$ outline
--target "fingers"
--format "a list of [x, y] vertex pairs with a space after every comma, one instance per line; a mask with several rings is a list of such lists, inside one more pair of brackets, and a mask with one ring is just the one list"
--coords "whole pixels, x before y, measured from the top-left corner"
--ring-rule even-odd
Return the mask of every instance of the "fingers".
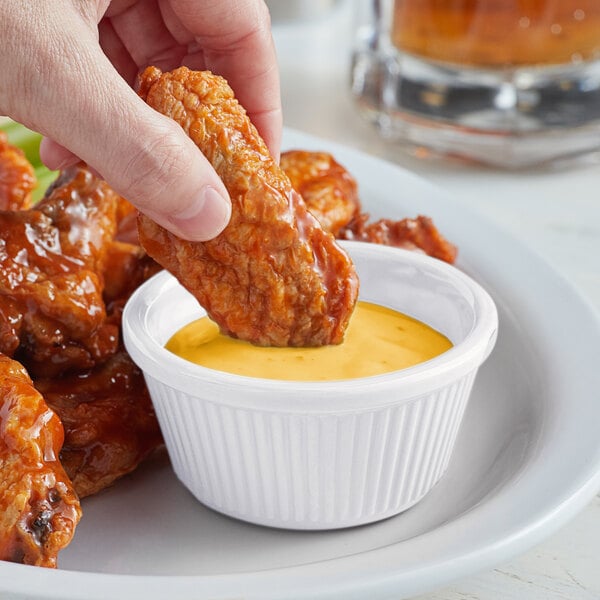
[[[99, 15], [90, 9], [93, 5], [66, 0], [54, 3], [24, 3], [20, 0], [4, 0], [0, 25], [0, 70], [3, 74], [3, 84], [0, 88], [0, 110], [50, 138], [42, 148], [42, 154], [50, 167], [64, 167], [79, 157], [104, 176], [112, 187], [160, 224], [181, 237], [192, 240], [205, 240], [216, 236], [229, 221], [231, 206], [226, 189], [208, 162], [176, 124], [153, 111], [138, 98], [101, 50], [95, 26]], [[139, 61], [156, 59], [137, 46], [137, 53], [123, 42], [133, 26], [142, 31], [144, 26], [135, 16], [152, 5], [154, 17], [146, 12], [145, 19], [154, 24], [154, 36], [159, 42], [159, 60], [182, 59], [177, 46], [185, 45], [187, 54], [183, 61], [193, 68], [195, 62], [227, 78], [274, 155], [278, 157], [282, 123], [278, 74], [268, 12], [262, 0], [150, 0], [145, 4], [135, 0], [114, 0], [115, 10], [106, 13], [110, 18], [110, 27], [104, 29], [104, 47], [108, 55], [119, 55], [117, 66], [129, 81]], [[164, 17], [164, 27], [156, 18], [156, 6]]]
[[98, 24], [99, 34], [99, 40], [103, 50], [113, 65], [130, 86], [134, 87], [138, 74], [138, 66], [132, 58], [124, 44], [114, 29], [110, 20], [104, 19]]
[[226, 78], [275, 157], [279, 156], [282, 122], [279, 76], [274, 45], [271, 33], [268, 9], [262, 0], [207, 0], [200, 2], [193, 0], [159, 0], [159, 6], [168, 3], [178, 18], [195, 37], [196, 44], [201, 50], [201, 66], [195, 65], [193, 53], [183, 62], [191, 68], [206, 68]]
[[116, 71], [99, 46], [93, 24], [68, 2], [63, 3], [63, 11], [56, 11], [44, 3], [27, 3], [28, 10], [37, 11], [28, 18], [23, 3], [17, 0], [11, 24], [11, 42], [0, 55], [0, 69], [3, 73], [3, 85], [0, 91], [0, 109], [4, 108], [3, 93], [12, 100], [5, 102], [9, 115], [53, 140], [44, 142], [42, 152], [50, 167], [63, 167], [79, 157], [104, 177], [114, 189], [163, 226], [181, 237], [192, 240], [206, 240], [215, 236], [227, 225], [231, 208], [226, 188], [208, 162], [178, 125], [154, 111], [142, 101]]
[[137, 66], [142, 69], [149, 65], [156, 66], [161, 69], [170, 70], [181, 65], [182, 60], [186, 53], [186, 46], [178, 43], [168, 30], [156, 0], [142, 0], [129, 7], [110, 19], [111, 25]]
[[60, 170], [77, 163], [81, 160], [66, 148], [48, 138], [43, 138], [41, 142], [39, 151], [42, 162], [51, 170]]
[[136, 103], [141, 105], [137, 119], [133, 110], [130, 117], [137, 121], [130, 124], [131, 134], [118, 144], [112, 156], [107, 158], [102, 151], [96, 161], [92, 163], [115, 189], [158, 223], [183, 238], [198, 241], [203, 241], [214, 237], [223, 230], [230, 218], [231, 205], [226, 188], [203, 155], [176, 124], [146, 106], [136, 97]]
[[[177, 124], [152, 110], [139, 99], [128, 86], [118, 90], [108, 81], [101, 82], [102, 89], [111, 90], [93, 109], [98, 112], [97, 124], [92, 130], [101, 135], [102, 142], [81, 145], [79, 139], [74, 139], [69, 146], [104, 177], [113, 188], [153, 219], [180, 237], [196, 241], [211, 239], [220, 233], [229, 221], [231, 206], [227, 191], [210, 164]], [[109, 125], [114, 114], [119, 114], [118, 131]], [[106, 110], [106, 103], [113, 106]]]
[[[152, 150], [152, 140], [145, 140], [148, 145], [147, 151], [128, 157], [129, 162], [116, 176], [123, 179], [122, 183], [113, 182], [113, 187], [156, 221], [183, 238], [199, 241], [210, 239], [217, 235], [227, 224], [230, 214], [230, 203], [228, 198], [222, 198], [223, 190], [216, 189], [208, 183], [196, 190], [181, 190], [182, 194], [189, 193], [190, 201], [187, 206], [170, 208], [166, 211], [162, 209], [161, 196], [157, 182], [163, 181], [165, 187], [170, 185], [169, 178], [160, 174], [167, 163], [157, 166], [154, 160], [174, 160], [161, 153], [161, 147], [167, 143], [162, 138], [157, 149]], [[66, 148], [48, 138], [43, 138], [40, 147], [40, 156], [45, 165], [52, 170], [64, 169], [71, 165], [78, 163], [81, 159]], [[92, 159], [87, 162], [96, 174], [102, 176], [93, 165], [102, 163], [101, 157], [98, 161]], [[167, 169], [171, 176], [177, 169], [182, 170], [182, 164]], [[177, 153], [177, 140], [174, 140], [174, 157]], [[153, 153], [153, 159], [148, 162], [147, 153]], [[204, 165], [210, 176], [210, 165]], [[178, 194], [177, 190], [170, 189], [169, 193]], [[177, 163], [187, 164], [179, 159]], [[117, 160], [122, 157], [117, 152]], [[138, 201], [130, 200], [139, 197]]]
[[[165, 70], [170, 70], [183, 64], [193, 69], [209, 69], [226, 78], [275, 157], [279, 158], [282, 118], [278, 71], [274, 46], [271, 34], [269, 13], [263, 0], [113, 0], [106, 14], [110, 24], [110, 31], [101, 31], [101, 40], [111, 60], [120, 57], [124, 48], [140, 70], [151, 64]], [[117, 45], [115, 35], [120, 40]]]

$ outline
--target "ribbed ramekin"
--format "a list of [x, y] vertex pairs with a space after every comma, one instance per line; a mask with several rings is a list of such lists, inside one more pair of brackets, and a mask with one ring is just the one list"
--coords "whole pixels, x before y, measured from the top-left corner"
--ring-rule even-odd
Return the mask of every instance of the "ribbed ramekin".
[[497, 330], [497, 314], [493, 301], [480, 285], [453, 266], [420, 254], [367, 243], [349, 242], [343, 243], [355, 262], [360, 279], [360, 299], [394, 308], [427, 323], [448, 337], [455, 345], [442, 355], [414, 367], [379, 376], [335, 382], [290, 382], [238, 376], [195, 365], [167, 351], [163, 345], [179, 328], [206, 313], [169, 273], [160, 273], [140, 287], [128, 302], [123, 315], [124, 342], [129, 352], [144, 373], [175, 472], [184, 485], [204, 504], [225, 514], [254, 523], [290, 529], [331, 529], [373, 522], [401, 512], [418, 502], [441, 478], [448, 465], [477, 370], [494, 346]]

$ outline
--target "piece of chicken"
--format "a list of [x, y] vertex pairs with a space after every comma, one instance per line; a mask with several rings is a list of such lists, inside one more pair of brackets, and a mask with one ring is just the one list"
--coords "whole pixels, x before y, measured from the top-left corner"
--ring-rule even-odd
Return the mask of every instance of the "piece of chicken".
[[96, 492], [132, 470], [162, 441], [142, 375], [120, 346], [121, 313], [128, 296], [159, 267], [137, 245], [115, 240], [121, 222], [135, 210], [84, 166], [80, 165], [66, 170], [33, 210], [0, 212], [4, 243], [0, 252], [0, 347], [4, 352], [21, 358], [34, 374], [36, 386], [44, 392], [65, 426], [66, 442], [60, 456], [80, 496]]
[[59, 454], [63, 441], [63, 428], [60, 421], [33, 386], [25, 369], [17, 362], [0, 354], [0, 559], [15, 562], [55, 568], [59, 551], [70, 542], [81, 515], [79, 500], [59, 460]]
[[384, 218], [374, 222], [369, 222], [369, 214], [361, 213], [339, 232], [338, 237], [342, 239], [364, 241], [392, 246], [412, 250], [422, 251], [430, 256], [440, 259], [452, 264], [455, 260], [457, 255], [457, 248], [442, 236], [429, 217], [419, 216], [415, 219], [407, 218], [396, 221]]
[[120, 328], [122, 312], [127, 301], [132, 293], [145, 281], [161, 269], [160, 265], [147, 255], [145, 251], [138, 245], [118, 241], [114, 241], [107, 247], [104, 262], [103, 277], [104, 281], [103, 298], [106, 307], [107, 321], [116, 325]]
[[197, 299], [224, 333], [264, 346], [316, 346], [341, 342], [357, 298], [358, 280], [350, 259], [336, 244], [332, 235], [324, 232], [274, 160], [225, 80], [206, 71], [196, 72], [183, 67], [167, 74], [149, 66], [141, 76], [139, 93], [153, 108], [177, 121], [213, 165], [228, 189], [232, 202], [232, 218], [226, 229], [214, 240], [198, 243], [181, 240], [142, 214], [139, 220], [140, 242], [149, 255], [174, 274]]
[[115, 211], [118, 196], [102, 181], [93, 176], [86, 168], [80, 165], [66, 170], [36, 207], [25, 211], [0, 211], [0, 229], [3, 237], [0, 249], [0, 352], [18, 358], [33, 375], [55, 375], [71, 370], [90, 368], [116, 352], [119, 340], [118, 325], [107, 321], [103, 296], [103, 272], [106, 249], [113, 239], [116, 231]]
[[363, 241], [421, 251], [432, 256], [453, 264], [458, 250], [440, 234], [430, 218], [420, 215], [416, 219], [406, 218], [396, 221], [387, 218], [372, 222], [368, 214], [362, 212], [357, 190], [357, 183], [347, 170], [329, 154], [324, 152], [294, 150], [282, 153], [280, 164], [291, 180], [296, 190], [302, 195], [307, 207], [320, 222], [324, 228], [331, 232], [339, 239]]
[[357, 215], [360, 210], [360, 203], [358, 195], [356, 181], [348, 171], [334, 159], [330, 153], [299, 150], [290, 150], [281, 154], [280, 165], [289, 178], [295, 190], [300, 193], [308, 209], [317, 219], [324, 229], [337, 236], [342, 228], [350, 223]]
[[22, 150], [9, 143], [5, 133], [0, 130], [0, 210], [20, 210], [29, 208], [31, 204], [31, 193], [37, 184], [33, 168]]
[[119, 349], [121, 311], [126, 301], [135, 288], [159, 268], [138, 245], [115, 240], [122, 223], [135, 215], [135, 209], [111, 190], [107, 184], [93, 175], [83, 164], [65, 170], [47, 192], [45, 197], [32, 209], [20, 211], [0, 211], [0, 230], [3, 238], [0, 244], [0, 352], [18, 358], [34, 376], [56, 376], [62, 373], [89, 369], [106, 360]]
[[149, 395], [142, 374], [129, 357], [125, 351], [121, 350], [106, 362], [85, 373], [80, 373], [54, 378], [34, 380], [36, 387], [43, 395], [47, 403], [59, 416], [65, 430], [65, 442], [60, 454], [61, 461], [79, 496], [83, 497], [96, 493], [124, 475], [131, 472], [155, 449], [162, 444], [162, 438]]
[[124, 242], [139, 246], [138, 230], [137, 225], [137, 219], [138, 211], [130, 202], [121, 197], [119, 197], [117, 204], [117, 211], [116, 215], [117, 223], [117, 230], [115, 236], [116, 241]]

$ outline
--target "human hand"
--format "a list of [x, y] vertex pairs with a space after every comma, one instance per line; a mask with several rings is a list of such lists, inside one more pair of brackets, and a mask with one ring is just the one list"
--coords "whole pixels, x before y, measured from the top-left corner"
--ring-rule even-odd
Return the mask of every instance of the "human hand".
[[132, 89], [139, 70], [151, 64], [168, 71], [183, 64], [193, 69], [208, 69], [226, 78], [275, 157], [279, 154], [281, 111], [278, 74], [267, 8], [261, 0], [63, 0], [41, 2], [34, 0], [4, 0], [0, 8], [0, 70], [3, 82], [0, 88], [0, 112], [45, 135], [41, 150], [42, 159], [50, 169], [64, 168], [81, 158], [105, 178], [112, 187], [158, 223], [183, 238], [200, 241], [215, 237], [228, 223], [231, 207], [227, 191], [215, 171], [177, 124], [149, 108]]

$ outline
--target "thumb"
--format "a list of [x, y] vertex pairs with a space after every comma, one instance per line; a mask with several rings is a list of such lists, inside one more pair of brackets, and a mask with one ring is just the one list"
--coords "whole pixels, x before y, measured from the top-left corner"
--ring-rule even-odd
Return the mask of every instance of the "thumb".
[[[70, 37], [71, 48], [65, 65], [65, 55], [57, 55], [57, 60], [46, 72], [52, 74], [44, 84], [37, 87], [41, 96], [35, 101], [44, 107], [43, 115], [23, 115], [23, 122], [32, 123], [36, 129], [64, 148], [58, 155], [61, 161], [67, 160], [68, 152], [75, 154], [100, 173], [113, 189], [158, 223], [178, 236], [194, 241], [203, 241], [217, 236], [230, 220], [231, 203], [224, 185], [210, 164], [177, 123], [161, 115], [145, 104], [114, 69], [91, 35], [87, 41], [80, 30], [79, 35]], [[47, 160], [52, 164], [52, 152], [45, 152]]]
[[[225, 228], [231, 215], [231, 203], [225, 186], [203, 154], [184, 133], [178, 124], [157, 113], [134, 95], [125, 114], [119, 110], [119, 135], [113, 136], [109, 130], [107, 144], [100, 145], [93, 143], [76, 150], [76, 143], [71, 144], [72, 149], [102, 175], [113, 188], [151, 218], [178, 236], [194, 241], [203, 241], [213, 238]], [[113, 121], [109, 118], [106, 123]]]
[[[230, 218], [231, 204], [224, 185], [208, 161], [178, 125], [147, 106], [111, 68], [100, 71], [101, 80], [96, 82], [99, 88], [87, 93], [80, 87], [72, 101], [72, 108], [81, 105], [86, 114], [79, 128], [67, 128], [54, 134], [53, 139], [89, 164], [120, 194], [158, 223], [180, 237], [195, 241], [202, 241], [213, 238], [223, 230]], [[104, 96], [98, 93], [98, 89], [106, 90]]]

